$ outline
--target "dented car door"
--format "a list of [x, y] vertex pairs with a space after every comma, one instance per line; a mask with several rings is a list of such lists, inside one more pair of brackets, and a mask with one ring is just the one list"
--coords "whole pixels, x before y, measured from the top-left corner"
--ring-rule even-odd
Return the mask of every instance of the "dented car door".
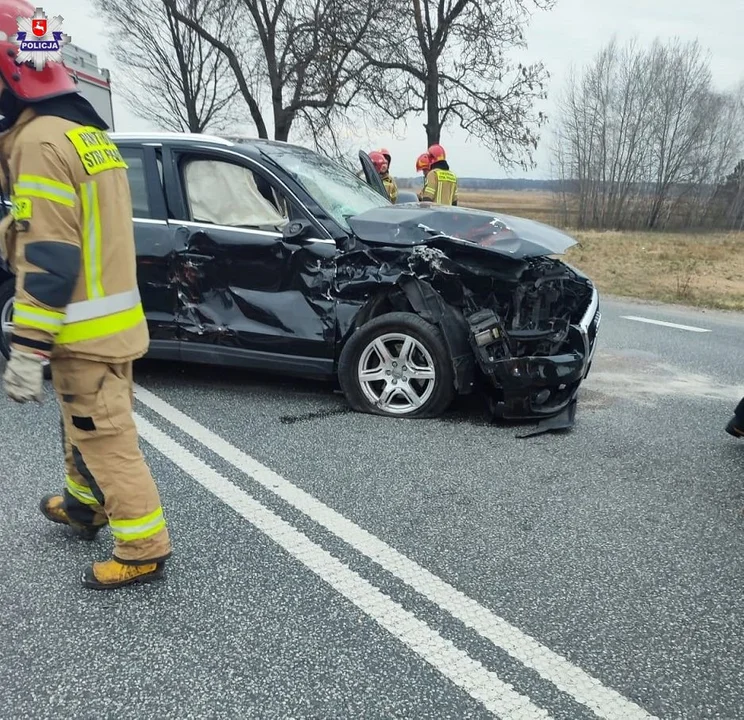
[[170, 152], [169, 171], [182, 202], [172, 223], [180, 241], [175, 263], [175, 282], [179, 290], [178, 325], [183, 360], [215, 362], [214, 344], [220, 346], [221, 361], [290, 372], [294, 369], [326, 376], [333, 364], [334, 352], [335, 305], [330, 293], [334, 270], [335, 241], [324, 237], [309, 216], [304, 215], [288, 191], [270, 172], [242, 156], [225, 152], [183, 147]]

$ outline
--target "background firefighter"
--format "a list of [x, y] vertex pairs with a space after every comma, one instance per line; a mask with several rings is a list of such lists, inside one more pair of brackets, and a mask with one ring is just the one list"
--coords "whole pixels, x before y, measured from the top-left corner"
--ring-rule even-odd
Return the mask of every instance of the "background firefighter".
[[431, 164], [425, 180], [424, 188], [419, 195], [419, 200], [445, 205], [458, 205], [457, 188], [457, 176], [451, 171], [447, 162], [445, 150], [441, 145], [436, 144], [429, 147], [428, 152]]
[[380, 152], [386, 160], [388, 165], [388, 171], [390, 171], [391, 167], [391, 154], [389, 150], [385, 148], [381, 148], [378, 152]]
[[[416, 173], [422, 173], [423, 184], [422, 191], [426, 186], [426, 177], [429, 171], [431, 166], [431, 162], [429, 154], [428, 153], [423, 153], [417, 158], [416, 163]], [[422, 195], [419, 193], [419, 197]]]
[[744, 438], [744, 398], [742, 398], [735, 409], [734, 415], [726, 426], [726, 431], [731, 435], [738, 438]]
[[390, 199], [393, 203], [397, 203], [398, 191], [397, 184], [394, 179], [389, 173], [389, 167], [388, 162], [384, 155], [379, 151], [373, 151], [369, 156], [380, 176]]
[[106, 133], [108, 126], [78, 92], [64, 65], [50, 62], [41, 70], [16, 63], [17, 47], [10, 40], [18, 30], [18, 16], [33, 17], [34, 6], [18, 0], [0, 0], [0, 114], [0, 152], [3, 189], [11, 195], [12, 213], [3, 221], [3, 245], [16, 278], [14, 318], [11, 352], [4, 378], [7, 395], [19, 403], [43, 399], [43, 359], [50, 358], [54, 388], [61, 408], [67, 478], [63, 494], [43, 497], [40, 508], [47, 519], [73, 527], [89, 540], [107, 523], [115, 538], [113, 558], [89, 566], [82, 575], [85, 586], [103, 589], [161, 577], [171, 546], [157, 488], [140, 450], [132, 412], [132, 361], [144, 355], [150, 340], [137, 286], [132, 214], [126, 164]]

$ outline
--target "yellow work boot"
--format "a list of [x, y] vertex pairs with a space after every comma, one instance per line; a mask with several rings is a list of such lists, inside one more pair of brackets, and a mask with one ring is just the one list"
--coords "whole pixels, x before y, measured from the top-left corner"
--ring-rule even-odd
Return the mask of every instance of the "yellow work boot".
[[47, 495], [42, 498], [40, 504], [40, 510], [45, 517], [55, 523], [68, 525], [83, 539], [91, 541], [95, 539], [99, 531], [106, 523], [90, 526], [81, 524], [70, 519], [64, 507], [64, 498], [60, 495]]
[[127, 565], [113, 558], [103, 562], [97, 562], [85, 569], [82, 579], [84, 586], [95, 589], [112, 589], [139, 582], [145, 583], [162, 578], [164, 574], [164, 561], [138, 565]]

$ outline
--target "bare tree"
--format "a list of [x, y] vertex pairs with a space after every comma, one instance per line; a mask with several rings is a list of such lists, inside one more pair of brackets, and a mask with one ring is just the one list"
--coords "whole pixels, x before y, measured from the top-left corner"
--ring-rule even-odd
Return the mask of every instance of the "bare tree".
[[333, 119], [353, 106], [371, 66], [349, 49], [361, 43], [375, 20], [386, 6], [385, 0], [241, 0], [237, 3], [225, 0], [214, 11], [212, 17], [217, 28], [223, 28], [229, 16], [233, 23], [249, 30], [255, 40], [252, 48], [242, 47], [211, 28], [201, 19], [178, 7], [178, 0], [160, 0], [177, 19], [223, 55], [247, 105], [260, 137], [268, 137], [268, 122], [264, 107], [270, 105], [275, 139], [286, 141], [296, 123], [311, 131], [316, 144], [334, 145]]
[[710, 100], [711, 73], [708, 62], [702, 57], [702, 49], [697, 41], [685, 44], [677, 40], [665, 48], [657, 40], [652, 47], [652, 77], [655, 90], [648, 108], [648, 131], [652, 139], [653, 177], [653, 196], [646, 225], [652, 229], [659, 224], [660, 215], [674, 184], [693, 181], [697, 170], [692, 161], [698, 149], [704, 142], [706, 127], [714, 123], [716, 110]]
[[506, 59], [509, 50], [525, 47], [523, 29], [529, 18], [528, 5], [542, 10], [552, 7], [555, 0], [400, 0], [389, 5], [387, 15], [377, 20], [377, 30], [366, 44], [356, 46], [356, 52], [382, 72], [370, 87], [370, 94], [394, 121], [412, 112], [425, 112], [427, 143], [439, 143], [444, 128], [452, 121], [487, 145], [496, 159], [503, 165], [533, 166], [532, 152], [537, 146], [538, 137], [535, 132], [547, 119], [542, 112], [533, 112], [534, 100], [545, 99], [544, 84], [548, 74], [541, 63], [514, 66]]
[[[94, 0], [95, 5], [104, 17], [115, 59], [127, 72], [128, 76], [121, 86], [123, 96], [136, 114], [168, 130], [202, 132], [207, 128], [222, 129], [231, 123], [231, 104], [237, 88], [234, 79], [226, 78], [227, 60], [222, 54], [189, 28], [177, 21], [170, 9], [159, 0]], [[177, 0], [174, 5], [206, 25], [211, 27], [212, 0]]]
[[742, 105], [731, 95], [713, 91], [707, 59], [696, 42], [683, 44], [678, 41], [663, 44], [658, 40], [644, 50], [633, 40], [622, 48], [612, 39], [580, 76], [571, 75], [560, 102], [555, 155], [563, 185], [562, 207], [574, 214], [578, 227], [618, 228], [651, 228], [710, 224], [721, 219], [714, 219], [717, 186], [742, 147]]

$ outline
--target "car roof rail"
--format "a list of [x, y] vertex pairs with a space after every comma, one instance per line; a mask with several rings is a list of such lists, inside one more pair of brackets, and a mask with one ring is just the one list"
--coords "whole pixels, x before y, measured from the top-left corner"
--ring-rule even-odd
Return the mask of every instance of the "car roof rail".
[[169, 132], [165, 131], [155, 132], [125, 132], [120, 131], [108, 133], [113, 141], [133, 140], [152, 141], [163, 140], [185, 140], [197, 142], [212, 142], [227, 146], [231, 146], [235, 143], [230, 140], [222, 136], [201, 133], [181, 132]]

